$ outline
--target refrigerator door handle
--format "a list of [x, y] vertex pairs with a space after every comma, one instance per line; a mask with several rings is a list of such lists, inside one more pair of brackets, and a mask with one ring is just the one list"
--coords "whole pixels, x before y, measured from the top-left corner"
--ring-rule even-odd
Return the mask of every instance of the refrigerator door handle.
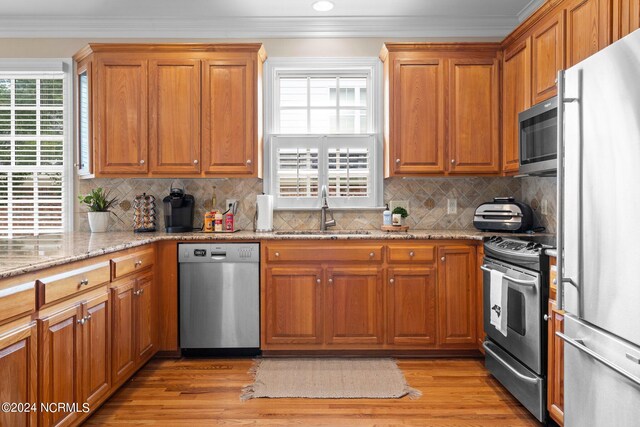
[[558, 181], [557, 192], [557, 214], [558, 218], [557, 233], [557, 251], [558, 255], [556, 260], [557, 266], [557, 306], [559, 310], [564, 310], [564, 283], [569, 283], [578, 288], [578, 284], [572, 279], [563, 277], [564, 257], [564, 241], [563, 237], [564, 229], [564, 170], [565, 166], [564, 161], [564, 103], [578, 102], [578, 98], [567, 98], [564, 96], [565, 88], [565, 70], [560, 70], [557, 77], [558, 95], [558, 105], [557, 156], [557, 177]]
[[556, 332], [556, 335], [566, 342], [566, 343], [583, 352], [604, 365], [626, 378], [640, 387], [640, 379], [627, 371], [606, 359], [594, 351], [590, 349], [580, 340], [574, 339], [569, 337], [561, 332]]

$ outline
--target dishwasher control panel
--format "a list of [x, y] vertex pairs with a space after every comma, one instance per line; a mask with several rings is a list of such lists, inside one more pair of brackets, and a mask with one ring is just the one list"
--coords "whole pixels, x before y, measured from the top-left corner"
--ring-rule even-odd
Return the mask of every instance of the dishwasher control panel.
[[181, 243], [179, 246], [179, 263], [186, 263], [211, 262], [237, 262], [246, 263], [259, 262], [260, 252], [258, 243], [235, 243], [217, 244]]

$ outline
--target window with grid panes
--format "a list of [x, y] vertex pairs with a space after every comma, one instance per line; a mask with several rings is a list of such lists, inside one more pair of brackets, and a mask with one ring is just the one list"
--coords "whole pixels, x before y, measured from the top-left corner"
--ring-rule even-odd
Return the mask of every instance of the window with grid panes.
[[270, 141], [270, 192], [274, 195], [276, 208], [320, 208], [320, 191], [323, 185], [327, 187], [330, 206], [343, 208], [358, 207], [376, 207], [380, 196], [381, 186], [377, 182], [379, 155], [379, 140], [376, 134], [377, 127], [374, 105], [374, 92], [378, 87], [373, 81], [372, 70], [364, 67], [360, 69], [349, 68], [344, 70], [314, 69], [303, 70], [282, 68], [273, 71], [273, 86], [274, 108], [272, 130]]
[[64, 230], [65, 221], [64, 166], [65, 114], [64, 73], [35, 75], [21, 73], [5, 74], [0, 73], [0, 236], [31, 235], [60, 232]]

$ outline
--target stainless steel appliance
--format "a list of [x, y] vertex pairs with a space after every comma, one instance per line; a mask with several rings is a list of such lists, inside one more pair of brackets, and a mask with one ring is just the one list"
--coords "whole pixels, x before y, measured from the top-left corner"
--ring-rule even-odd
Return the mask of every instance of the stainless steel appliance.
[[514, 197], [496, 197], [492, 202], [484, 203], [477, 207], [474, 215], [473, 224], [478, 230], [489, 231], [522, 232], [530, 230], [533, 225], [533, 211], [529, 206], [523, 203], [515, 201]]
[[180, 346], [185, 354], [217, 353], [224, 354], [258, 354], [260, 344], [259, 319], [259, 245], [255, 243], [202, 244], [196, 243], [179, 244], [180, 282], [179, 287]]
[[540, 176], [555, 176], [557, 167], [557, 117], [558, 113], [556, 96], [548, 100], [538, 104], [519, 114], [519, 173], [523, 175]]
[[[484, 243], [485, 255], [483, 266], [483, 310], [486, 339], [483, 345], [485, 352], [485, 366], [540, 422], [547, 418], [546, 403], [546, 327], [544, 320], [548, 298], [547, 274], [548, 268], [548, 258], [544, 253], [544, 249], [551, 246], [541, 243], [539, 239], [534, 238], [530, 241], [499, 237], [493, 237]], [[494, 270], [501, 272], [507, 283], [507, 327], [506, 336], [499, 332], [490, 322], [492, 306], [490, 299], [490, 285], [491, 275]]]
[[640, 208], [640, 170], [638, 163], [640, 154], [640, 31], [636, 31], [564, 72], [559, 72], [559, 121], [561, 125], [558, 140], [559, 165], [558, 208], [559, 221], [558, 242], [558, 305], [566, 310], [564, 334], [557, 334], [565, 340], [564, 419], [566, 427], [610, 425], [618, 427], [637, 426], [640, 421], [640, 285], [638, 274], [640, 228], [631, 226], [631, 218]]

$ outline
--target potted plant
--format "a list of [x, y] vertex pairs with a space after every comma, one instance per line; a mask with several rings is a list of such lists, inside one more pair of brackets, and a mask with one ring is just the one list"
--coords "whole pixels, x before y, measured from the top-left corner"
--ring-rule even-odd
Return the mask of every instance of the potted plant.
[[400, 226], [404, 225], [404, 220], [408, 215], [408, 213], [406, 209], [402, 207], [396, 207], [392, 212], [392, 225], [396, 226]]
[[89, 225], [92, 232], [106, 232], [109, 224], [109, 218], [111, 213], [110, 209], [119, 201], [114, 197], [110, 198], [110, 191], [105, 191], [100, 186], [86, 195], [80, 195], [78, 196], [80, 203], [86, 205], [89, 211], [88, 214]]

